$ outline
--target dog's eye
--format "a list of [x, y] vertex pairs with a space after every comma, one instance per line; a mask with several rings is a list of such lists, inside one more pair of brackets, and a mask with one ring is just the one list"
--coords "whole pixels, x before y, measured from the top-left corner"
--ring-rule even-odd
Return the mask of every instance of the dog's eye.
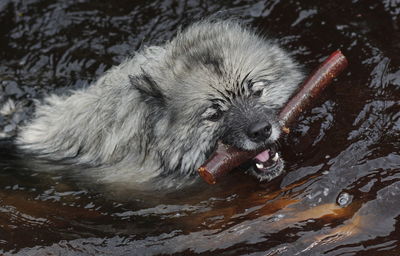
[[268, 81], [266, 80], [261, 80], [263, 81], [259, 81], [251, 83], [250, 82], [249, 88], [252, 92], [252, 95], [256, 97], [260, 97], [262, 95], [263, 91], [263, 90], [268, 83]]
[[222, 116], [222, 111], [216, 111], [215, 113], [207, 118], [209, 121], [213, 121], [214, 122], [219, 120]]
[[259, 90], [254, 92], [253, 91], [253, 95], [256, 97], [260, 97], [262, 94], [263, 90]]
[[209, 107], [203, 114], [203, 116], [206, 120], [214, 122], [218, 121], [222, 116], [223, 112], [218, 108]]

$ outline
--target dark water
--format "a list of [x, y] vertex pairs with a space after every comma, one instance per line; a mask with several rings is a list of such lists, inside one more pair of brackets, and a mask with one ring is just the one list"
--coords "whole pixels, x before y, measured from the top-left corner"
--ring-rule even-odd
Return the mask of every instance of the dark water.
[[39, 255], [308, 255], [400, 255], [400, 1], [394, 0], [311, 1], [127, 1], [1, 0], [0, 6], [0, 137], [15, 136], [16, 127], [24, 123], [31, 114], [33, 99], [42, 97], [48, 93], [86, 86], [111, 66], [118, 63], [143, 45], [161, 43], [171, 38], [180, 26], [213, 13], [230, 9], [230, 13], [238, 15], [274, 38], [287, 49], [310, 71], [326, 56], [340, 47], [351, 62], [349, 68], [302, 118], [291, 134], [282, 140], [281, 151], [287, 162], [287, 174], [271, 182], [261, 184], [239, 171], [232, 174], [218, 185], [209, 186], [200, 182], [183, 191], [145, 194], [117, 190], [105, 193], [81, 187], [57, 174], [43, 174], [14, 161], [7, 151], [0, 152], [0, 254]]

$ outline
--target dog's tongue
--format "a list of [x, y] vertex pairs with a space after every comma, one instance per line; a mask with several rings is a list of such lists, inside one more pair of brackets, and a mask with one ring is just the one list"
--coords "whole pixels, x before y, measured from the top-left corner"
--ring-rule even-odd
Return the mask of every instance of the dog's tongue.
[[268, 148], [267, 150], [263, 151], [260, 153], [255, 157], [253, 158], [256, 160], [263, 163], [267, 161], [270, 157], [269, 150]]

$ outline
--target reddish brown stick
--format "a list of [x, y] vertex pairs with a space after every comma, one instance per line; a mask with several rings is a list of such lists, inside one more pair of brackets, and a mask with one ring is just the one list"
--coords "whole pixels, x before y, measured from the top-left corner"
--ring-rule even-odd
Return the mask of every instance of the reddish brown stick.
[[200, 175], [207, 183], [211, 184], [215, 184], [218, 178], [222, 176], [226, 173], [248, 160], [253, 158], [257, 155], [257, 151], [242, 151], [232, 146], [227, 145], [222, 143], [223, 142], [218, 141], [217, 148], [213, 154], [209, 158], [198, 170]]
[[287, 133], [289, 132], [288, 126], [294, 122], [299, 116], [302, 111], [310, 106], [314, 99], [318, 97], [321, 93], [332, 81], [336, 77], [347, 67], [348, 63], [346, 58], [339, 49], [333, 53], [316, 69], [313, 72], [303, 84], [299, 91], [297, 92], [279, 113], [279, 119], [282, 126], [283, 131]]
[[[279, 113], [279, 117], [280, 123], [284, 132], [289, 133], [289, 128], [286, 128], [290, 125], [297, 119], [302, 111], [310, 106], [313, 100], [319, 96], [325, 87], [327, 87], [332, 81], [336, 77], [347, 67], [348, 63], [347, 60], [340, 50], [337, 50], [328, 57], [308, 78], [303, 84], [300, 89], [296, 94]], [[218, 142], [217, 149], [203, 165], [198, 169], [199, 173], [208, 184], [215, 184], [219, 178], [236, 167], [253, 158], [260, 152], [258, 151], [242, 151], [232, 146], [225, 145], [221, 142]]]

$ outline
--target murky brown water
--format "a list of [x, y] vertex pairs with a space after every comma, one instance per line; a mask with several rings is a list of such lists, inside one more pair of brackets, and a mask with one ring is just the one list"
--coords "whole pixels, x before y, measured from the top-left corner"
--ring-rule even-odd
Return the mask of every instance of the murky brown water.
[[23, 124], [32, 111], [32, 100], [51, 92], [62, 92], [66, 89], [85, 86], [111, 66], [118, 63], [143, 44], [160, 43], [172, 37], [179, 26], [221, 10], [230, 10], [274, 37], [310, 70], [328, 54], [340, 47], [351, 62], [348, 70], [323, 95], [314, 108], [306, 112], [291, 134], [282, 140], [281, 150], [287, 162], [287, 174], [269, 183], [261, 184], [239, 171], [233, 173], [218, 185], [210, 186], [200, 182], [185, 190], [163, 194], [116, 190], [106, 193], [96, 188], [81, 186], [57, 173], [45, 174], [21, 164], [22, 160], [11, 155], [12, 150], [2, 142], [0, 156], [0, 254], [39, 255], [314, 255], [400, 255], [400, 1], [393, 0], [318, 1], [282, 1], [276, 0], [254, 1], [99, 1], [1, 0], [0, 6], [0, 109], [4, 110], [12, 98], [16, 105], [16, 112], [0, 112], [0, 137], [14, 136], [17, 125]]

